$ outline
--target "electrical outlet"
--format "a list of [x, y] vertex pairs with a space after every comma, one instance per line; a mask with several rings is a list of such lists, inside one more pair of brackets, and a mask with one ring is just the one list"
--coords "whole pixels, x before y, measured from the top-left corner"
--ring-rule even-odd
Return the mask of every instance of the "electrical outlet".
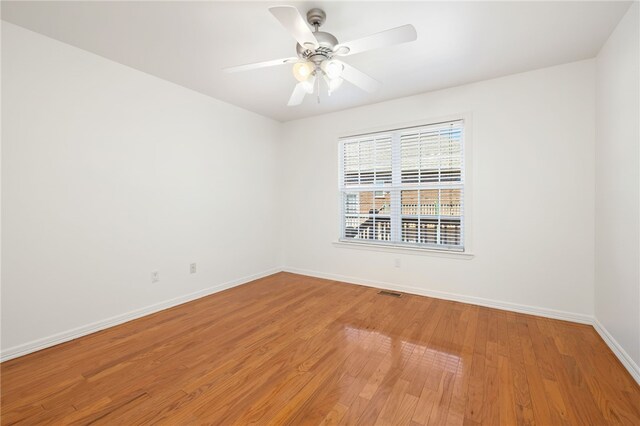
[[394, 262], [394, 266], [397, 268], [400, 268], [401, 266], [401, 262], [400, 258], [395, 258]]
[[191, 274], [195, 274], [196, 272], [196, 263], [191, 263], [190, 266], [190, 272]]
[[152, 283], [156, 283], [159, 282], [159, 271], [153, 271], [151, 274], [151, 281]]

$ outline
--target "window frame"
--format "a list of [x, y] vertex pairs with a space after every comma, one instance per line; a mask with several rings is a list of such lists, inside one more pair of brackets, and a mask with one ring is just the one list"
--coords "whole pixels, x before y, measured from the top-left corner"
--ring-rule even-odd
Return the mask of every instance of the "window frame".
[[[472, 145], [472, 113], [465, 113], [431, 119], [348, 132], [338, 135], [338, 144], [334, 145], [338, 148], [338, 210], [340, 214], [338, 218], [338, 240], [333, 243], [336, 247], [419, 254], [430, 254], [447, 257], [459, 257], [472, 258], [472, 205], [471, 201], [472, 195], [472, 161], [471, 153]], [[399, 141], [400, 134], [413, 128], [427, 127], [452, 122], [461, 122], [462, 132], [462, 138], [461, 175], [460, 186], [462, 190], [461, 201], [463, 208], [460, 218], [460, 236], [461, 246], [450, 246], [441, 244], [407, 243], [398, 241], [398, 230], [392, 235], [391, 241], [359, 239], [344, 237], [344, 195], [349, 192], [349, 188], [344, 185], [344, 172], [343, 163], [344, 143], [354, 139], [385, 133], [393, 133], [392, 150], [396, 150], [395, 155], [400, 155], [401, 148]], [[391, 231], [401, 226], [402, 214], [399, 207], [394, 219], [396, 219]], [[388, 190], [397, 193], [396, 197], [401, 197], [403, 187], [393, 184], [393, 189]], [[392, 194], [392, 203], [398, 206], [400, 199], [394, 200]], [[392, 169], [392, 174], [400, 175], [400, 169], [396, 170]], [[364, 189], [355, 187], [353, 192], [360, 192]]]

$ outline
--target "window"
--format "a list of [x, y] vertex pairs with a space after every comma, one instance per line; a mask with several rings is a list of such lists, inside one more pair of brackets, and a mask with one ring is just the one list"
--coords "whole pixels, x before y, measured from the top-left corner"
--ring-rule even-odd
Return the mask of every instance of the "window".
[[[375, 191], [374, 197], [375, 196], [377, 198], [384, 198], [386, 195], [385, 191]], [[378, 180], [376, 183], [377, 184], [383, 183], [383, 182]]]
[[340, 189], [342, 196], [342, 240], [464, 251], [464, 219], [463, 210], [464, 176], [463, 146], [464, 132], [462, 120], [345, 138], [340, 141]]

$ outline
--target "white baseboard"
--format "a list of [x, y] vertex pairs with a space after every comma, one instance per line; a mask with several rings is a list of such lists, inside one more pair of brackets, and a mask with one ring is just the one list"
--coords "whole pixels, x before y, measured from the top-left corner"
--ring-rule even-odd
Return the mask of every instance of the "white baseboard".
[[195, 292], [181, 296], [138, 309], [89, 324], [6, 349], [0, 353], [0, 362], [15, 358], [84, 336], [111, 327], [157, 312], [234, 287], [276, 273], [281, 272], [282, 268], [274, 268], [262, 272], [227, 282]]
[[385, 282], [351, 277], [335, 274], [325, 273], [295, 268], [285, 267], [283, 271], [299, 274], [339, 281], [348, 283], [357, 284], [378, 288], [394, 290], [413, 294], [459, 302], [504, 310], [568, 321], [592, 325], [593, 323], [593, 317], [589, 315], [569, 312], [519, 304], [489, 299], [446, 292], [425, 289], [416, 287], [406, 286]]
[[596, 317], [593, 322], [594, 328], [627, 370], [640, 386], [640, 368], [629, 355], [603, 325]]

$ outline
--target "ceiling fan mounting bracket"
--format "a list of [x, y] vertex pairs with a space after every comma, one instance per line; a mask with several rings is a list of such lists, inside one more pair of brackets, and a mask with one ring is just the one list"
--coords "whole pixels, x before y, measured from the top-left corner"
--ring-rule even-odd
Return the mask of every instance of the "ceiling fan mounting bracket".
[[323, 25], [326, 19], [326, 13], [322, 9], [316, 8], [311, 8], [307, 13], [307, 20], [309, 24], [317, 29], [319, 27]]

